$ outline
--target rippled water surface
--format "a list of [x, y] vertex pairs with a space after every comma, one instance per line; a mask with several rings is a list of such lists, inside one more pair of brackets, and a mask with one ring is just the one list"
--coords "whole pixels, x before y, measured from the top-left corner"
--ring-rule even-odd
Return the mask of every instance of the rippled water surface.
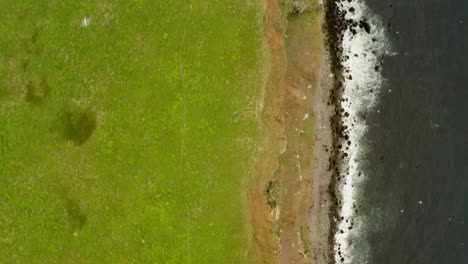
[[367, 113], [367, 131], [362, 142], [369, 148], [360, 159], [366, 179], [360, 191], [354, 198], [360, 209], [358, 216], [362, 225], [360, 236], [354, 237], [350, 250], [354, 258], [351, 263], [396, 263], [400, 264], [455, 263], [468, 263], [468, 151], [468, 86], [466, 82], [468, 75], [468, 2], [461, 0], [396, 0], [392, 1], [366, 0], [366, 4], [373, 13], [381, 18], [383, 23], [388, 29], [387, 35], [395, 54], [385, 54], [381, 77], [385, 80], [375, 108]]

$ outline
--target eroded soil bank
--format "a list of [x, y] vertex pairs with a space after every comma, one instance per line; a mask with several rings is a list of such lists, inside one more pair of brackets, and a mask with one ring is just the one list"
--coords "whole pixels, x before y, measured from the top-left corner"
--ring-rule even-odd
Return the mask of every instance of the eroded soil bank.
[[331, 142], [329, 123], [329, 116], [331, 111], [327, 105], [329, 82], [329, 65], [322, 44], [322, 7], [317, 0], [294, 1], [280, 0], [266, 0], [264, 22], [265, 44], [269, 58], [263, 103], [263, 118], [264, 146], [253, 173], [250, 195], [253, 221], [256, 263], [328, 263], [330, 255], [329, 233], [330, 229], [329, 218], [330, 199], [328, 193], [330, 178], [328, 170], [328, 154], [323, 146]]

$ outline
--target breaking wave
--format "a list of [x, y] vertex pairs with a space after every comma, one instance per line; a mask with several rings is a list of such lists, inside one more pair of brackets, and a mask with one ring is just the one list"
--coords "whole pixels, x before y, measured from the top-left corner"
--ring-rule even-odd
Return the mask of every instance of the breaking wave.
[[338, 142], [340, 151], [345, 153], [344, 158], [339, 165], [339, 170], [341, 179], [338, 184], [341, 202], [338, 211], [337, 228], [334, 237], [334, 257], [336, 263], [365, 263], [368, 248], [360, 248], [359, 256], [353, 253], [353, 238], [363, 235], [364, 227], [357, 216], [358, 206], [356, 200], [359, 195], [360, 190], [367, 176], [363, 169], [363, 161], [368, 150], [366, 146], [365, 139], [368, 128], [366, 118], [368, 113], [376, 110], [380, 94], [386, 82], [381, 73], [384, 56], [389, 54], [389, 42], [386, 36], [386, 27], [378, 16], [372, 13], [362, 0], [336, 2], [340, 10], [344, 13], [347, 27], [343, 32], [341, 44], [342, 54], [342, 63], [343, 91], [340, 106], [342, 113], [343, 125], [347, 132], [345, 138]]

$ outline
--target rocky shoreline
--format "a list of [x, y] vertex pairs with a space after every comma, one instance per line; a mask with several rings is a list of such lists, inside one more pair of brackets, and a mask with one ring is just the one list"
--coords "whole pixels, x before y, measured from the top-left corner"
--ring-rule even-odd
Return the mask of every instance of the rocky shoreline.
[[[344, 53], [343, 44], [346, 40], [348, 46], [350, 41], [361, 32], [368, 35], [375, 30], [366, 17], [350, 18], [346, 14], [356, 14], [356, 8], [360, 7], [355, 0], [324, 0], [325, 17], [324, 22], [324, 40], [325, 52], [328, 56], [329, 66], [329, 79], [327, 87], [328, 95], [327, 105], [329, 109], [329, 122], [331, 141], [324, 145], [329, 158], [327, 171], [330, 175], [330, 181], [328, 191], [331, 201], [329, 213], [330, 230], [329, 234], [330, 256], [330, 263], [342, 263], [346, 261], [344, 247], [348, 247], [346, 240], [338, 241], [335, 235], [339, 233], [342, 235], [351, 232], [355, 223], [355, 218], [346, 216], [343, 212], [344, 198], [346, 185], [354, 188], [353, 182], [349, 179], [348, 175], [354, 176], [351, 172], [351, 163], [355, 162], [356, 157], [353, 155], [359, 139], [354, 136], [355, 127], [360, 123], [365, 123], [365, 112], [361, 108], [359, 114], [354, 108], [351, 112], [350, 106], [359, 103], [360, 98], [352, 101], [347, 97], [351, 94], [356, 94], [357, 88], [365, 92], [360, 95], [376, 93], [376, 89], [354, 84], [349, 86], [349, 82], [353, 80], [352, 72], [356, 66], [352, 69], [346, 63], [353, 57], [364, 56], [362, 57], [377, 56], [381, 62], [371, 65], [370, 71], [380, 72], [382, 61], [382, 50], [372, 49], [359, 54]], [[349, 197], [346, 205], [347, 210], [357, 214], [360, 210]], [[375, 37], [368, 37], [370, 43], [375, 43], [382, 41]], [[357, 171], [358, 177], [362, 173]]]

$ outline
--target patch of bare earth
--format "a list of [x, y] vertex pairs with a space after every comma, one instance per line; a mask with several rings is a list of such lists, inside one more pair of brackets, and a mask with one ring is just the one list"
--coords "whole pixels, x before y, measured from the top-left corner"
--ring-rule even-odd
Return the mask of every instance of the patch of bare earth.
[[[250, 190], [251, 211], [254, 236], [254, 249], [257, 263], [328, 263], [329, 247], [328, 239], [329, 227], [328, 215], [329, 201], [327, 191], [329, 176], [325, 173], [326, 153], [316, 153], [316, 144], [326, 142], [328, 131], [322, 131], [316, 127], [325, 122], [326, 106], [317, 108], [317, 104], [323, 104], [326, 92], [317, 90], [321, 76], [327, 71], [320, 70], [322, 61], [321, 7], [316, 0], [291, 1], [287, 0], [265, 0], [264, 26], [265, 42], [269, 58], [263, 101], [262, 121], [264, 140], [253, 174]], [[316, 140], [317, 135], [324, 136], [322, 140]]]
[[282, 84], [285, 67], [284, 24], [284, 18], [281, 13], [281, 9], [277, 0], [263, 0], [264, 16], [263, 15], [264, 33], [264, 44], [268, 59], [265, 70], [266, 78], [264, 86], [261, 119], [263, 131], [263, 140], [257, 161], [253, 171], [249, 191], [250, 208], [252, 220], [255, 263], [268, 264], [275, 264], [279, 262], [278, 256], [279, 250], [277, 237], [275, 234], [275, 208], [269, 205], [268, 196], [266, 192], [271, 181], [275, 178], [275, 171], [279, 168], [278, 156], [284, 148], [285, 144], [284, 135], [284, 110], [283, 106], [284, 90]]
[[319, 10], [313, 6], [303, 10], [293, 10], [288, 17], [288, 25], [286, 33], [287, 67], [284, 80], [285, 98], [285, 132], [287, 143], [285, 151], [281, 157], [280, 175], [281, 189], [279, 200], [280, 215], [279, 221], [281, 253], [280, 258], [280, 263], [314, 263], [313, 256], [316, 252], [312, 249], [311, 232], [318, 226], [311, 226], [310, 217], [313, 200], [313, 184], [316, 179], [314, 173], [315, 161], [315, 150], [316, 144], [314, 130], [316, 118], [313, 110], [320, 66], [321, 52], [321, 16]]

